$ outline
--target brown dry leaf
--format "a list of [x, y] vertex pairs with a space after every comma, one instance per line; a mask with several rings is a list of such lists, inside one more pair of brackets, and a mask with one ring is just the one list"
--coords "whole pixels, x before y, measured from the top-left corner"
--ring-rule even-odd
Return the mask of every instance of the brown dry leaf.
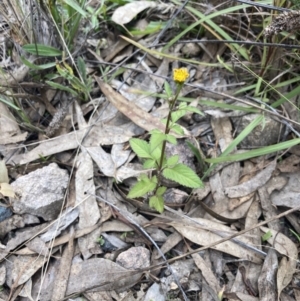
[[[258, 193], [262, 209], [263, 209], [263, 213], [265, 220], [269, 219], [277, 215], [278, 214], [278, 210], [272, 205], [269, 195], [267, 191], [267, 189], [265, 186], [258, 189]], [[281, 229], [280, 220], [276, 219], [268, 223], [268, 227], [271, 228], [276, 231], [280, 231]]]
[[[228, 199], [224, 192], [224, 187], [222, 182], [219, 173], [216, 174], [210, 177], [209, 181], [211, 188], [213, 199], [215, 204], [209, 208], [216, 213], [224, 218], [229, 219], [232, 221], [237, 220], [245, 216], [254, 198], [252, 198], [236, 207], [235, 210], [231, 211], [231, 203], [229, 197]], [[205, 217], [211, 219], [207, 214]]]
[[15, 193], [13, 189], [9, 184], [5, 183], [0, 183], [0, 193], [5, 197], [10, 197], [14, 198], [15, 197]]
[[215, 295], [219, 295], [218, 294], [221, 290], [221, 288], [217, 279], [210, 268], [208, 267], [207, 267], [206, 263], [202, 257], [198, 254], [192, 254], [192, 258], [194, 259], [195, 263], [198, 268], [202, 273], [202, 275], [206, 281], [208, 285], [213, 291]]
[[42, 256], [15, 256], [13, 255], [8, 257], [8, 259], [6, 262], [7, 275], [6, 284], [10, 287], [14, 286], [16, 287], [28, 281], [45, 263], [45, 258]]
[[0, 160], [0, 183], [9, 183], [9, 179], [7, 170], [6, 165], [4, 160]]
[[272, 236], [268, 240], [272, 247], [273, 247], [281, 254], [287, 257], [287, 261], [282, 263], [283, 267], [282, 266], [280, 278], [281, 283], [278, 283], [278, 289], [283, 289], [291, 282], [294, 272], [295, 274], [297, 264], [298, 252], [296, 245], [287, 237], [281, 233], [269, 228], [263, 227], [259, 227], [264, 233], [271, 232]]
[[276, 275], [278, 267], [278, 261], [276, 252], [274, 249], [270, 248], [264, 262], [260, 276], [258, 280], [259, 298], [260, 301], [275, 301], [276, 299]]
[[283, 173], [289, 173], [298, 172], [300, 169], [299, 162], [300, 164], [300, 157], [294, 154], [291, 154], [291, 155], [279, 163], [278, 162], [277, 168]]
[[[86, 150], [82, 149], [83, 150], [78, 156], [76, 164], [77, 164], [77, 169], [75, 178], [76, 200], [76, 206], [77, 204], [80, 212], [79, 217], [78, 229], [81, 229], [95, 225], [100, 218], [100, 213], [95, 196], [95, 188], [94, 181], [93, 164], [92, 160]], [[90, 235], [79, 238], [78, 241], [79, 247], [84, 257], [85, 258], [89, 258], [92, 254], [88, 251], [91, 247]]]
[[133, 271], [130, 271], [113, 262], [110, 260], [99, 258], [94, 258], [85, 261], [73, 264], [71, 268], [67, 291], [66, 296], [75, 293], [82, 292], [87, 290], [104, 291], [110, 290], [125, 291], [130, 287], [131, 287], [141, 278], [141, 273], [132, 274]]
[[236, 198], [245, 196], [255, 191], [259, 188], [265, 185], [271, 177], [274, 170], [275, 170], [276, 164], [276, 160], [274, 160], [262, 171], [260, 172], [250, 180], [246, 182], [239, 185], [225, 188], [225, 193], [228, 197], [232, 198]]
[[278, 301], [280, 300], [280, 295], [282, 291], [289, 283], [286, 282], [289, 280], [286, 276], [289, 273], [288, 270], [289, 267], [287, 258], [285, 257], [283, 257], [280, 262], [279, 265], [277, 275], [277, 291]]
[[133, 1], [135, 2], [128, 3], [124, 5], [117, 8], [114, 12], [111, 18], [113, 22], [117, 24], [122, 25], [126, 24], [133, 20], [139, 13], [148, 8], [152, 8], [156, 7], [159, 3], [152, 1]]
[[[201, 246], [205, 246], [218, 241], [224, 237], [214, 233], [223, 233], [227, 236], [231, 235], [235, 233], [228, 227], [219, 223], [199, 218], [193, 218], [194, 222], [190, 221], [186, 221], [182, 222], [176, 221], [170, 223], [175, 229], [185, 237], [195, 243]], [[230, 240], [219, 244], [211, 248], [233, 255], [232, 256], [236, 257], [249, 260], [255, 263], [261, 263], [261, 258], [255, 252], [248, 250]], [[252, 245], [251, 241], [247, 238], [242, 235], [238, 237], [244, 244]]]
[[60, 262], [58, 273], [56, 278], [51, 300], [52, 301], [58, 301], [64, 298], [67, 288], [68, 283], [69, 275], [71, 268], [74, 251], [74, 237], [75, 233], [73, 227], [71, 227], [69, 233], [69, 241], [63, 252]]
[[[153, 129], [158, 129], [164, 132], [165, 127], [158, 118], [155, 117], [143, 110], [133, 103], [129, 102], [120, 94], [115, 91], [107, 84], [103, 82], [99, 79], [95, 77], [102, 91], [110, 102], [121, 112], [136, 124], [142, 128], [148, 131], [155, 130]], [[191, 135], [186, 131], [185, 137]], [[178, 137], [183, 137], [178, 135], [177, 135], [173, 134]]]
[[284, 206], [292, 208], [299, 206], [299, 195], [300, 191], [299, 187], [299, 180], [300, 172], [295, 172], [297, 173], [293, 173], [285, 174], [287, 181], [288, 181], [284, 188], [279, 191], [274, 191], [270, 196], [273, 205], [278, 206]]

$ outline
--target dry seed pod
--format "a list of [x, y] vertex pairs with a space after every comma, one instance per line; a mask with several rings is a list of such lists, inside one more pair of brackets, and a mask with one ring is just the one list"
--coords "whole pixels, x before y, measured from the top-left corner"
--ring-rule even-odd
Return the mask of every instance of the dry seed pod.
[[264, 34], [266, 37], [270, 36], [275, 35], [283, 31], [291, 32], [300, 28], [300, 10], [296, 10], [294, 11], [284, 12], [276, 17], [269, 26], [265, 27]]

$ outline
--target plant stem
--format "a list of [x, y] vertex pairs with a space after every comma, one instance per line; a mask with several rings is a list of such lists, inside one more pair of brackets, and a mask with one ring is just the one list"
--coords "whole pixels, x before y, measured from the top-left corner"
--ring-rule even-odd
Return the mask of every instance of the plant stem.
[[[165, 129], [165, 134], [167, 134], [170, 132], [170, 128], [171, 116], [176, 103], [180, 92], [183, 85], [183, 84], [179, 83], [177, 84], [176, 93], [173, 99], [170, 103], [168, 117], [167, 116], [167, 121]], [[156, 192], [158, 187], [160, 186], [160, 177], [162, 169], [164, 156], [165, 153], [166, 143], [168, 141], [164, 140], [162, 144], [162, 148], [160, 160], [158, 168], [158, 180], [157, 185], [155, 191]]]

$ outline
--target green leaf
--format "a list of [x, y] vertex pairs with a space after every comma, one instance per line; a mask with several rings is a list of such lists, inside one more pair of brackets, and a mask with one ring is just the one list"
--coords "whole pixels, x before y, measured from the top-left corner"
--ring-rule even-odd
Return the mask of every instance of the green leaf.
[[156, 210], [160, 213], [162, 213], [164, 210], [164, 198], [163, 200], [162, 196], [158, 196], [154, 195], [155, 196], [150, 197], [149, 201], [149, 205], [150, 207], [155, 209]]
[[146, 169], [149, 169], [157, 167], [156, 166], [156, 161], [153, 159], [148, 159], [143, 163], [143, 167]]
[[181, 163], [178, 164], [174, 166], [175, 167], [169, 168], [169, 167], [163, 170], [163, 174], [165, 178], [172, 180], [184, 186], [192, 188], [200, 188], [204, 187], [204, 186], [201, 180], [193, 170], [185, 165]]
[[143, 158], [151, 159], [152, 157], [150, 152], [150, 148], [149, 144], [145, 141], [141, 139], [135, 138], [131, 138], [129, 141], [130, 145], [133, 150], [138, 156], [138, 157]]
[[273, 232], [269, 231], [267, 232], [263, 235], [262, 236], [262, 241], [264, 242], [271, 238], [272, 237], [272, 233]]
[[36, 65], [27, 60], [23, 57], [20, 58], [23, 64], [34, 70], [43, 70], [48, 69], [50, 68], [55, 67], [56, 63], [54, 62], [41, 65]]
[[209, 163], [214, 163], [231, 162], [245, 160], [260, 156], [261, 156], [287, 149], [294, 146], [298, 144], [300, 144], [300, 138], [296, 138], [294, 139], [265, 147], [249, 151], [247, 151], [243, 153], [230, 155], [211, 159], [206, 159], [205, 161]]
[[179, 119], [185, 115], [187, 111], [185, 110], [187, 109], [179, 109], [181, 110], [174, 111], [171, 115], [171, 119], [174, 123], [178, 121]]
[[177, 141], [176, 137], [172, 136], [174, 135], [168, 134], [166, 136], [166, 140], [170, 143], [174, 145], [177, 145]]
[[204, 116], [203, 112], [202, 112], [197, 108], [192, 106], [188, 106], [187, 105], [186, 110], [200, 115]]
[[171, 88], [168, 82], [166, 80], [164, 83], [164, 89], [166, 93], [166, 94], [169, 99], [173, 97], [173, 93]]
[[66, 91], [70, 93], [75, 96], [78, 96], [78, 93], [74, 90], [68, 87], [54, 82], [48, 81], [46, 81], [47, 84], [56, 89], [63, 90], [61, 91]]
[[0, 96], [0, 101], [10, 107], [18, 111], [22, 110], [16, 106], [11, 102], [9, 101], [7, 97]]
[[[87, 17], [88, 16], [87, 12], [83, 10], [77, 2], [72, 0], [64, 0], [64, 2], [68, 4], [70, 6], [76, 11], [84, 17]], [[72, 17], [71, 15], [70, 17]]]
[[184, 132], [181, 126], [177, 124], [173, 124], [171, 128], [171, 130], [180, 135], [183, 135], [184, 133]]
[[28, 45], [24, 45], [23, 48], [26, 52], [36, 55], [50, 57], [54, 57], [61, 56], [63, 52], [53, 47], [40, 44], [26, 44]]
[[167, 159], [167, 163], [166, 163], [168, 167], [171, 167], [177, 164], [179, 159], [179, 155], [174, 155], [172, 156]]
[[84, 60], [80, 57], [78, 57], [77, 62], [77, 64], [78, 70], [82, 78], [85, 83], [86, 84], [87, 84], [87, 80], [86, 67]]
[[155, 149], [161, 145], [164, 140], [166, 140], [166, 135], [160, 132], [158, 133], [151, 133], [150, 142], [149, 141], [150, 149], [151, 154]]
[[138, 180], [138, 181], [130, 190], [127, 196], [129, 198], [134, 198], [141, 197], [154, 190], [156, 186], [156, 184], [147, 177], [143, 177], [143, 178]]
[[159, 146], [155, 148], [151, 154], [153, 159], [157, 161], [157, 162], [160, 161], [162, 150], [162, 145], [159, 145]]
[[158, 188], [156, 194], [158, 196], [162, 196], [165, 192], [167, 189], [167, 187], [163, 186], [162, 186]]

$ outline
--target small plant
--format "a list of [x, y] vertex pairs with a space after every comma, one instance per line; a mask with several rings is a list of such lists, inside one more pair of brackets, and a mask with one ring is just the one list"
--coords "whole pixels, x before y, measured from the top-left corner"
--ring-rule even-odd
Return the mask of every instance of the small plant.
[[101, 245], [99, 246], [103, 246], [105, 243], [105, 238], [104, 240], [103, 236], [100, 236], [97, 240], [97, 242]]
[[184, 83], [190, 75], [185, 67], [173, 70], [173, 78], [176, 84], [176, 88], [175, 95], [173, 95], [171, 88], [167, 82], [165, 82], [165, 90], [167, 94], [169, 103], [169, 113], [167, 119], [161, 120], [165, 125], [165, 132], [156, 129], [150, 132], [150, 137], [149, 142], [136, 138], [129, 139], [131, 147], [140, 159], [144, 160], [143, 167], [146, 169], [155, 168], [154, 174], [150, 176], [144, 174], [139, 177], [137, 182], [131, 189], [128, 194], [128, 198], [135, 198], [149, 195], [149, 206], [161, 213], [164, 209], [164, 201], [163, 196], [167, 188], [161, 184], [162, 177], [176, 182], [184, 186], [191, 188], [199, 188], [203, 187], [202, 181], [192, 169], [185, 165], [179, 162], [179, 156], [175, 155], [167, 158], [165, 152], [167, 142], [175, 145], [178, 142], [174, 134], [183, 135], [183, 128], [176, 122], [189, 111], [194, 113], [203, 114], [197, 108], [189, 106], [186, 103], [182, 102], [176, 107], [177, 100]]

